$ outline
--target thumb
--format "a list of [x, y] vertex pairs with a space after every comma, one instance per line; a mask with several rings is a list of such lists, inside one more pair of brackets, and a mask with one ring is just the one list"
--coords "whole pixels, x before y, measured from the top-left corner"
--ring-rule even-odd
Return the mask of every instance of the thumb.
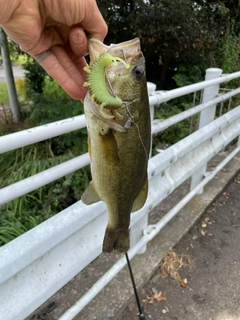
[[85, 56], [88, 52], [88, 44], [87, 37], [83, 29], [79, 27], [76, 27], [72, 29], [71, 30], [69, 33], [69, 40], [71, 48], [73, 52], [76, 56]]

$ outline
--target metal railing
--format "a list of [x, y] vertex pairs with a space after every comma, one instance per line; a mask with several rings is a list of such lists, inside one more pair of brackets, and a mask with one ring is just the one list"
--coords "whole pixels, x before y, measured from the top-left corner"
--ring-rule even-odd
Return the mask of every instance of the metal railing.
[[[177, 97], [204, 89], [202, 103], [190, 109], [163, 121], [157, 120], [152, 120], [152, 134], [155, 134], [195, 114], [199, 114], [199, 129], [163, 152], [152, 157], [149, 161], [148, 171], [149, 185], [149, 193], [145, 206], [131, 217], [131, 248], [128, 253], [130, 258], [146, 250], [147, 244], [195, 194], [201, 192], [204, 185], [210, 181], [218, 171], [240, 151], [240, 137], [234, 150], [210, 173], [206, 172], [206, 166], [208, 161], [228, 144], [240, 135], [240, 105], [214, 120], [215, 116], [216, 104], [226, 100], [239, 93], [240, 88], [231, 91], [218, 96], [220, 84], [240, 77], [240, 72], [221, 76], [222, 69], [207, 69], [205, 81], [166, 92], [155, 91], [155, 84], [149, 84], [149, 97], [152, 119], [154, 107]], [[91, 262], [101, 253], [102, 241], [107, 221], [107, 212], [105, 204], [101, 202], [88, 206], [79, 201], [11, 242], [0, 248], [0, 294], [1, 300], [0, 319], [10, 320], [21, 320], [29, 315]], [[78, 157], [33, 176], [6, 187], [0, 190], [0, 205], [53, 181], [69, 173], [78, 170], [90, 163], [88, 153]], [[84, 127], [85, 123], [84, 116], [79, 116], [24, 131], [0, 137], [0, 153], [18, 148]], [[148, 213], [188, 178], [191, 178], [191, 191], [155, 225], [148, 225]], [[73, 306], [59, 319], [73, 319], [93, 298], [126, 264], [124, 256]]]

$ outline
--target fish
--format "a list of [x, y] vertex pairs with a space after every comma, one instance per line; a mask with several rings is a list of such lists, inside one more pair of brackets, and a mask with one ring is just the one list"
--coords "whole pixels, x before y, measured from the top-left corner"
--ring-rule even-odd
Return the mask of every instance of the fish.
[[144, 56], [141, 51], [140, 40], [137, 38], [108, 46], [97, 39], [90, 37], [89, 42], [90, 65], [84, 68], [88, 75], [85, 85], [89, 89], [84, 101], [84, 111], [86, 119], [88, 134], [88, 149], [90, 157], [92, 180], [82, 195], [81, 199], [84, 204], [90, 205], [99, 201], [104, 201], [107, 207], [108, 215], [108, 221], [102, 247], [102, 252], [110, 252], [114, 250], [121, 252], [127, 252], [130, 246], [129, 229], [131, 213], [137, 211], [142, 208], [146, 201], [148, 193], [148, 179], [147, 170], [151, 140], [151, 125]]

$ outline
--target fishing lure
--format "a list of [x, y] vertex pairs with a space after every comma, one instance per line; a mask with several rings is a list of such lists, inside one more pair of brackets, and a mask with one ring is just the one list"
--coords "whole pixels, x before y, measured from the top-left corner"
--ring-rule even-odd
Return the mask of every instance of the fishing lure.
[[[84, 83], [84, 86], [89, 88], [91, 100], [95, 101], [99, 106], [99, 114], [102, 119], [107, 120], [113, 119], [116, 117], [120, 119], [123, 117], [115, 110], [122, 107], [123, 101], [119, 97], [115, 96], [112, 89], [112, 96], [109, 92], [105, 84], [105, 75], [106, 69], [112, 62], [116, 66], [118, 63], [118, 61], [124, 64], [127, 69], [131, 66], [120, 58], [114, 57], [109, 53], [104, 53], [96, 57], [94, 63], [90, 66], [84, 67], [84, 70], [88, 73], [87, 82]], [[112, 111], [114, 115], [110, 115], [103, 111], [104, 108], [108, 109]], [[110, 82], [109, 87], [111, 88]]]

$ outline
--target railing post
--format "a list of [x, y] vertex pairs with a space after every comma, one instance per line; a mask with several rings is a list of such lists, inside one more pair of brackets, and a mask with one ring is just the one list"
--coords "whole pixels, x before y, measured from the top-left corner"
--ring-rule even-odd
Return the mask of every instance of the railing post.
[[[137, 244], [140, 239], [142, 238], [144, 229], [148, 226], [148, 213], [141, 218], [141, 219], [131, 227], [130, 232], [130, 248]], [[147, 249], [147, 245], [144, 245], [138, 252], [138, 254], [143, 254]]]
[[[199, 119], [199, 124], [198, 129], [200, 129], [214, 120], [216, 111], [216, 104], [200, 112]], [[202, 103], [204, 103], [216, 98], [219, 92], [219, 84], [218, 84], [211, 86], [204, 89]], [[203, 178], [207, 168], [207, 163], [202, 166], [192, 175], [191, 182], [190, 190], [194, 189], [201, 181]], [[210, 68], [206, 70], [205, 81], [220, 77], [222, 73], [222, 69], [216, 68]], [[203, 191], [203, 189], [202, 188], [199, 192], [200, 195]]]
[[17, 123], [19, 121], [20, 117], [20, 109], [18, 104], [18, 100], [16, 90], [12, 68], [10, 58], [8, 46], [7, 37], [5, 33], [1, 27], [0, 29], [0, 40], [2, 43], [0, 47], [1, 47], [1, 51], [5, 73], [8, 90], [9, 100], [13, 118], [13, 121]]
[[[154, 94], [156, 90], [156, 84], [155, 84], [151, 82], [147, 82], [147, 88], [149, 97], [150, 96]], [[154, 119], [154, 105], [150, 105], [150, 113], [151, 121], [155, 120]]]
[[[155, 84], [151, 82], [147, 82], [147, 86], [148, 94], [149, 97], [155, 93], [156, 89], [156, 84]], [[150, 114], [151, 124], [154, 119], [154, 112], [155, 106], [150, 104]], [[151, 145], [150, 149], [149, 158], [151, 158], [152, 154], [152, 135], [151, 138]]]

